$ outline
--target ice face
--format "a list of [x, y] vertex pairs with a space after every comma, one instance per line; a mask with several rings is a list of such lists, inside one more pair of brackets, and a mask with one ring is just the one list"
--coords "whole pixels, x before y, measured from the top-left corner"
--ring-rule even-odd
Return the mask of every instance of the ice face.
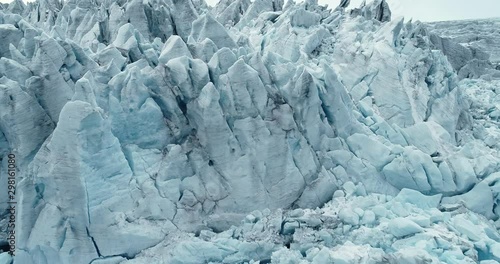
[[467, 21], [453, 21], [429, 23], [429, 29], [438, 35], [452, 40], [457, 43], [464, 44], [466, 46], [483, 54], [483, 60], [485, 57], [490, 57], [491, 62], [496, 63], [500, 62], [500, 51], [495, 40], [498, 36], [498, 25], [499, 21], [496, 17], [492, 19], [487, 19], [475, 21], [474, 23], [467, 23]]
[[500, 50], [497, 44], [498, 40], [497, 27], [499, 23], [499, 19], [486, 19], [476, 21], [473, 23], [466, 23], [461, 21], [429, 23], [428, 26], [431, 33], [431, 40], [434, 46], [442, 50], [458, 73], [459, 79], [468, 78], [500, 78], [499, 66], [500, 60]]
[[[498, 172], [500, 168], [498, 120], [500, 116], [499, 91], [494, 72], [479, 79], [460, 79], [456, 72], [483, 56], [448, 40], [429, 33], [425, 25], [392, 18], [386, 1], [377, 0], [349, 11], [347, 0], [333, 11], [311, 0], [296, 4], [292, 1], [222, 1], [212, 10], [201, 1], [41, 1], [22, 6], [18, 0], [0, 12], [0, 156], [15, 152], [19, 162], [17, 263], [143, 263], [157, 257], [164, 263], [201, 263], [205, 262], [346, 263], [369, 261], [465, 263], [500, 259], [500, 236], [490, 221], [498, 221]], [[5, 227], [6, 187], [0, 189], [1, 227]], [[11, 259], [1, 254], [0, 260], [9, 263]], [[2, 159], [2, 171], [6, 171], [6, 159]]]

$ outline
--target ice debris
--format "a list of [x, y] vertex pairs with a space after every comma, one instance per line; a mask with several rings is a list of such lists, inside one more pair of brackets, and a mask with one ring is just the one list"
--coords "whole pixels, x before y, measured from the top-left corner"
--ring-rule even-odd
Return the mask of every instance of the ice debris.
[[[134, 259], [122, 262], [129, 264], [153, 261], [159, 256], [164, 263], [201, 263], [205, 262], [222, 263], [384, 263], [494, 263], [500, 261], [498, 250], [500, 239], [495, 226], [485, 220], [484, 216], [465, 210], [462, 206], [450, 212], [437, 209], [436, 197], [426, 196], [414, 191], [404, 189], [395, 197], [373, 193], [366, 195], [338, 196], [321, 208], [313, 209], [279, 210], [273, 212], [269, 210], [255, 211], [245, 217], [240, 223], [223, 232], [217, 233], [204, 229], [197, 235], [172, 234], [161, 244], [146, 250]], [[410, 202], [420, 200], [427, 201], [418, 206]], [[358, 222], [359, 218], [368, 220]]]

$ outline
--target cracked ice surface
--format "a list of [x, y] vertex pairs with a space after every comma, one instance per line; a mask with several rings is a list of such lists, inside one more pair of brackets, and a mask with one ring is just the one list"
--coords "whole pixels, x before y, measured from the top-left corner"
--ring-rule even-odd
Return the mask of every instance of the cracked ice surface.
[[[460, 79], [446, 46], [467, 63], [469, 51], [431, 35], [424, 24], [392, 17], [386, 1], [376, 0], [351, 10], [344, 9], [349, 1], [332, 10], [311, 0], [298, 4], [278, 0], [222, 1], [212, 10], [202, 0], [94, 1], [39, 1], [26, 5], [18, 0], [0, 10], [0, 156], [15, 151], [19, 166], [17, 242], [16, 263], [218, 263], [266, 262], [283, 263], [375, 263], [379, 262], [492, 263], [500, 259], [497, 230], [500, 158], [498, 151], [498, 86], [493, 74], [480, 79]], [[7, 197], [0, 194], [0, 216], [4, 219]], [[5, 234], [6, 220], [0, 220], [1, 234]], [[12, 260], [3, 253], [0, 263], [8, 263]], [[8, 166], [2, 158], [2, 172]]]

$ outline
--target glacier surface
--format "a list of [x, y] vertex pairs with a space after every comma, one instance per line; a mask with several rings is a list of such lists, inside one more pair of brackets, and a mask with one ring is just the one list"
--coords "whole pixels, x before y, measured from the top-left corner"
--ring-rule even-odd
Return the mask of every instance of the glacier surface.
[[[432, 31], [428, 25], [393, 17], [385, 0], [375, 0], [352, 9], [346, 0], [333, 9], [311, 0], [300, 2], [277, 0], [223, 0], [212, 9], [202, 0], [98, 0], [70, 1], [41, 0], [26, 4], [17, 0], [0, 8], [0, 180], [6, 182], [7, 154], [14, 151], [19, 165], [17, 193], [18, 202], [15, 263], [95, 263], [496, 263], [500, 260], [499, 206], [500, 181], [500, 81], [486, 50], [481, 52]], [[7, 211], [7, 186], [0, 184], [0, 243], [6, 243]], [[13, 258], [2, 252], [0, 264], [11, 263]]]

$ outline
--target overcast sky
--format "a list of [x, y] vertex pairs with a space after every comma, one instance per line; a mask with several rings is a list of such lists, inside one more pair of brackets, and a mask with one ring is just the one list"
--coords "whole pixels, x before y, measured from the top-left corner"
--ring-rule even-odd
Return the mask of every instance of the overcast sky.
[[[414, 18], [414, 20], [429, 21], [454, 20], [483, 18], [500, 17], [500, 0], [476, 0], [472, 1], [468, 0], [387, 0], [390, 4], [395, 16], [404, 16], [407, 18]], [[327, 4], [331, 7], [337, 6], [340, 0], [319, 0], [320, 3]], [[352, 0], [351, 7], [357, 7], [363, 0]], [[215, 5], [219, 0], [205, 0], [211, 5]], [[2, 3], [10, 2], [10, 0], [0, 0]]]
[[[468, 0], [387, 0], [390, 4], [392, 10], [395, 15], [405, 16], [407, 18], [414, 18], [415, 20], [428, 21], [455, 20], [481, 18], [500, 17], [500, 0], [476, 0], [472, 1]], [[322, 4], [327, 4], [331, 7], [337, 6], [341, 0], [318, 0]], [[363, 0], [351, 0], [351, 7], [358, 7]], [[219, 1], [217, 0], [206, 0], [209, 4], [213, 5]]]

